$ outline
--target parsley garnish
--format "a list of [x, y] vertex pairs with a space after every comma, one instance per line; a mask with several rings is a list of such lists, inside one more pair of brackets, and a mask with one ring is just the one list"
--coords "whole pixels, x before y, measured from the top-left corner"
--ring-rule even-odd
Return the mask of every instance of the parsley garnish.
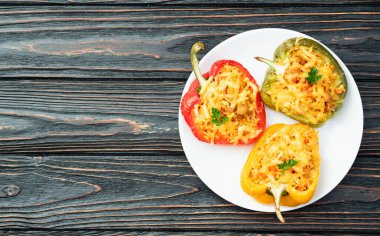
[[308, 73], [308, 77], [306, 78], [309, 83], [311, 84], [315, 84], [316, 82], [322, 78], [322, 75], [318, 75], [319, 71], [314, 67], [312, 67], [312, 69]]
[[222, 125], [220, 124], [225, 124], [229, 119], [228, 117], [224, 116], [222, 116], [222, 115], [218, 109], [214, 108], [212, 108], [212, 123], [213, 123], [218, 126]]
[[286, 171], [290, 169], [290, 168], [298, 163], [299, 163], [299, 161], [291, 159], [288, 159], [290, 160], [284, 162], [280, 164], [278, 164], [278, 168], [283, 171], [281, 173], [279, 177], [280, 178], [285, 172]]
[[198, 95], [200, 93], [201, 87], [202, 86], [199, 86], [196, 91]]

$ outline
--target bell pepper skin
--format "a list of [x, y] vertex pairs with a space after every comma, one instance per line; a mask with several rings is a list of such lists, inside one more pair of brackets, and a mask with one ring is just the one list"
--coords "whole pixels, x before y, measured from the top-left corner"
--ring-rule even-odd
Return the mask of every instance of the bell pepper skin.
[[[195, 116], [194, 118], [194, 113], [192, 112], [195, 105], [200, 101], [200, 97], [197, 91], [200, 86], [200, 84], [198, 80], [194, 80], [191, 84], [189, 89], [187, 93], [183, 96], [181, 104], [181, 112], [186, 122], [189, 126], [197, 139], [203, 142], [207, 142], [207, 140], [205, 140], [201, 130], [199, 130], [197, 126], [194, 124]], [[203, 75], [204, 79], [209, 77], [209, 73], [208, 72]]]
[[[255, 163], [259, 162], [257, 154], [263, 144], [266, 143], [267, 139], [273, 136], [277, 132], [278, 132], [283, 128], [287, 126], [291, 126], [295, 128], [301, 128], [310, 130], [317, 135], [311, 127], [299, 123], [291, 125], [279, 124], [272, 125], [268, 128], [257, 142], [249, 155], [241, 173], [241, 184], [242, 188], [246, 193], [254, 198], [261, 203], [267, 204], [271, 204], [275, 203], [274, 190], [275, 187], [281, 191], [278, 197], [278, 206], [276, 206], [276, 213], [278, 213], [279, 219], [283, 222], [285, 222], [282, 217], [280, 212], [279, 205], [290, 206], [294, 206], [308, 202], [312, 198], [317, 186], [319, 175], [320, 158], [319, 153], [313, 163], [315, 167], [315, 172], [313, 176], [313, 180], [306, 191], [300, 191], [293, 187], [290, 182], [286, 182], [280, 178], [274, 181], [269, 178], [265, 179], [265, 183], [258, 184], [255, 180], [252, 173]], [[319, 149], [318, 144], [312, 148]], [[288, 175], [292, 175], [290, 172]], [[281, 203], [279, 200], [281, 197]]]
[[[227, 65], [237, 67], [241, 73], [251, 81], [254, 85], [258, 87], [258, 86], [255, 80], [245, 67], [244, 67], [239, 63], [235, 61], [231, 60], [219, 60], [213, 63], [210, 69], [210, 71], [202, 75], [200, 73], [197, 60], [195, 55], [198, 51], [193, 48], [199, 43], [195, 43], [192, 49], [191, 55], [191, 59], [193, 66], [195, 74], [197, 79], [192, 82], [189, 89], [183, 97], [181, 103], [181, 112], [186, 122], [189, 126], [197, 139], [203, 142], [208, 142], [205, 138], [203, 131], [196, 125], [195, 120], [194, 106], [200, 102], [200, 96], [198, 92], [201, 85], [204, 84], [207, 79], [215, 77], [224, 66]], [[256, 95], [256, 114], [259, 120], [258, 119], [257, 129], [265, 131], [266, 121], [265, 109], [260, 94], [259, 90]], [[231, 144], [230, 141], [222, 137], [214, 140], [214, 144]], [[238, 144], [250, 144], [255, 142], [260, 136], [263, 132], [262, 132], [256, 137], [248, 140], [247, 142], [239, 141]], [[203, 43], [200, 47], [203, 50]]]
[[270, 66], [267, 71], [264, 81], [262, 85], [261, 96], [264, 103], [269, 107], [275, 110], [275, 105], [273, 99], [266, 93], [270, 90], [271, 86], [277, 79], [276, 73], [278, 73], [276, 69], [276, 61], [280, 60], [281, 61], [285, 60], [289, 55], [293, 48], [300, 45], [313, 48], [319, 52], [326, 57], [330, 64], [334, 66], [336, 72], [339, 76], [345, 90], [342, 94], [339, 95], [339, 99], [336, 103], [335, 110], [323, 120], [317, 123], [313, 123], [308, 119], [302, 115], [293, 113], [290, 109], [284, 107], [280, 107], [279, 110], [284, 113], [288, 116], [304, 124], [314, 127], [319, 127], [325, 123], [329, 119], [336, 114], [336, 113], [342, 106], [348, 89], [347, 85], [347, 81], [343, 70], [332, 54], [323, 46], [319, 43], [311, 39], [305, 38], [291, 38], [279, 45], [275, 52], [273, 61], [270, 61], [263, 58], [257, 57], [256, 59], [266, 63]]

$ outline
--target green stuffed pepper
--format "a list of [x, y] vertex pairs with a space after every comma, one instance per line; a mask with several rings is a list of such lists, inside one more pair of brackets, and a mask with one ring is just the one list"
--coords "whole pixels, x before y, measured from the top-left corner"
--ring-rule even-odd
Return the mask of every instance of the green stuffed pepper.
[[259, 57], [255, 58], [269, 65], [262, 87], [261, 95], [263, 102], [271, 108], [281, 112], [298, 121], [313, 127], [321, 126], [339, 110], [343, 104], [344, 99], [347, 92], [347, 83], [344, 72], [337, 61], [326, 48], [319, 43], [311, 39], [305, 38], [291, 38], [282, 43], [276, 50], [273, 61]]

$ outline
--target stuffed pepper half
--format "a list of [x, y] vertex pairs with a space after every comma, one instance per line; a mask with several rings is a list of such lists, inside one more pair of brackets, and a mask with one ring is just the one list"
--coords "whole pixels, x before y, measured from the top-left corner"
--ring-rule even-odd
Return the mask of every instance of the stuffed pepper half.
[[257, 60], [267, 63], [270, 67], [267, 72], [264, 82], [262, 86], [261, 96], [265, 104], [274, 109], [282, 112], [294, 119], [302, 123], [315, 127], [320, 126], [336, 113], [342, 105], [347, 91], [347, 84], [344, 72], [337, 61], [326, 48], [319, 43], [311, 39], [305, 38], [294, 38], [287, 40], [278, 47], [275, 52], [273, 61], [256, 56]]
[[293, 125], [277, 124], [269, 127], [255, 145], [248, 158], [243, 168], [241, 175], [241, 185], [244, 191], [263, 204], [275, 203], [275, 210], [277, 215], [281, 222], [285, 222], [280, 211], [280, 205], [293, 206], [305, 203], [309, 201], [313, 195], [318, 182], [320, 161], [318, 139], [317, 132], [309, 126], [298, 123]]
[[181, 112], [194, 135], [201, 141], [213, 144], [250, 144], [256, 141], [265, 128], [266, 124], [265, 109], [261, 99], [258, 85], [247, 69], [237, 62], [232, 60], [220, 60], [215, 62], [211, 67], [210, 71], [202, 76], [200, 71], [196, 54], [205, 48], [202, 43], [198, 42], [193, 45], [191, 52], [191, 61], [197, 80], [193, 81], [188, 92], [183, 97], [181, 103]]

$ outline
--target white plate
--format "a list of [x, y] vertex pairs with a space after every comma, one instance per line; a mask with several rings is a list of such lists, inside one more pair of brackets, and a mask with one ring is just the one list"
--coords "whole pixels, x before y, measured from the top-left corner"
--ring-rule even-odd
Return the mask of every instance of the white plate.
[[[348, 84], [348, 91], [342, 109], [322, 127], [317, 129], [319, 133], [321, 161], [319, 182], [314, 196], [308, 203], [294, 207], [282, 207], [282, 211], [288, 211], [308, 205], [320, 199], [334, 189], [347, 173], [354, 162], [360, 146], [363, 130], [363, 112], [361, 98], [356, 84], [350, 72], [340, 59], [330, 50], [344, 70]], [[179, 113], [179, 131], [182, 144], [187, 158], [195, 172], [208, 187], [222, 198], [238, 206], [257, 211], [270, 212], [274, 211], [273, 205], [267, 205], [259, 203], [243, 191], [240, 184], [240, 174], [243, 166], [253, 146], [232, 146], [212, 145], [198, 141], [194, 136], [180, 112]], [[253, 75], [260, 87], [263, 81], [268, 66], [255, 60], [253, 56], [261, 56], [272, 60], [276, 47], [287, 39], [301, 36], [311, 38], [311, 37], [295, 31], [280, 29], [269, 28], [248, 31], [232, 37], [224, 41], [207, 53], [200, 62], [201, 73], [208, 71], [212, 63], [220, 59], [230, 59], [238, 61]], [[280, 123], [292, 124], [296, 121], [266, 107], [267, 127], [273, 124]], [[191, 83], [195, 78], [192, 72], [187, 82], [182, 95], [187, 91]], [[207, 52], [207, 42], [205, 44]]]

